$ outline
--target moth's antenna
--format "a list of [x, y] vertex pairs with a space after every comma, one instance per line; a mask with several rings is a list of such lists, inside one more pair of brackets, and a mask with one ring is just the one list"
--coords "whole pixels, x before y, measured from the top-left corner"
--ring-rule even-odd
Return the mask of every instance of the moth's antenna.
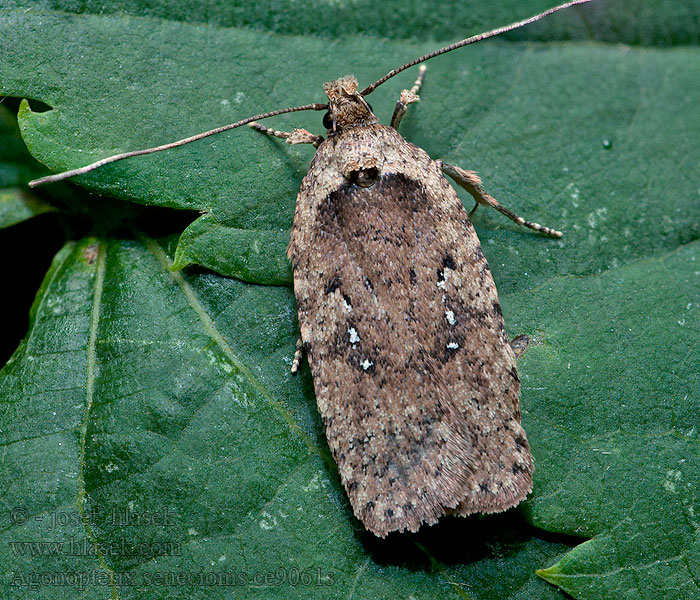
[[155, 147], [134, 151], [127, 152], [107, 157], [82, 167], [33, 180], [28, 183], [29, 187], [35, 187], [43, 184], [55, 182], [86, 173], [110, 163], [137, 156], [154, 153], [183, 145], [213, 135], [236, 128], [261, 119], [286, 113], [308, 110], [320, 111], [329, 109], [327, 104], [314, 103], [300, 106], [281, 109], [250, 117], [234, 123], [223, 126], [173, 142]]
[[539, 20], [551, 14], [578, 4], [583, 4], [593, 0], [574, 0], [554, 7], [532, 17], [473, 36], [424, 55], [397, 68], [389, 72], [383, 77], [360, 92], [363, 97], [373, 92], [380, 85], [399, 73], [415, 65], [426, 61], [435, 57], [457, 49], [501, 34], [524, 26]]

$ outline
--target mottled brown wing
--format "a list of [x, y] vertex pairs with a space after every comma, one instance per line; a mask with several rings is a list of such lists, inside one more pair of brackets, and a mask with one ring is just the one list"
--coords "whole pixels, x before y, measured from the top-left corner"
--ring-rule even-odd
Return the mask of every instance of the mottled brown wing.
[[[373, 532], [381, 537], [394, 530], [417, 530], [422, 523], [432, 523], [446, 513], [498, 512], [518, 503], [531, 488], [532, 459], [520, 421], [518, 401], [519, 383], [513, 354], [509, 346], [493, 280], [468, 215], [433, 160], [387, 127], [375, 126], [353, 132], [354, 138], [334, 141], [332, 147], [321, 146], [302, 185], [290, 247], [302, 337], [308, 353], [318, 403], [330, 447], [357, 517]], [[377, 178], [370, 187], [358, 186], [352, 170], [376, 164]]]

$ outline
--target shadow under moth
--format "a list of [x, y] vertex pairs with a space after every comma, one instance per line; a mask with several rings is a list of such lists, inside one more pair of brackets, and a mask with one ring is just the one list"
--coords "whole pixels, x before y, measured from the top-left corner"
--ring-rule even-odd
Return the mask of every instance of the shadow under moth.
[[[262, 132], [296, 143], [312, 143], [317, 149], [299, 191], [288, 253], [292, 263], [301, 335], [292, 370], [296, 372], [303, 347], [306, 351], [328, 442], [356, 517], [375, 535], [383, 537], [394, 531], [416, 531], [422, 524], [434, 524], [441, 516], [499, 512], [517, 505], [532, 489], [533, 461], [526, 435], [520, 424], [519, 377], [499, 305], [496, 288], [468, 214], [444, 174], [466, 189], [479, 204], [489, 205], [518, 223], [557, 238], [561, 232], [521, 219], [486, 193], [477, 174], [430, 158], [425, 151], [407, 141], [396, 131], [408, 105], [417, 101], [425, 69], [423, 65], [413, 88], [402, 92], [389, 126], [379, 123], [365, 97], [397, 73], [439, 55], [522, 26], [586, 0], [574, 0], [525, 20], [471, 37], [425, 55], [393, 70], [361, 92], [353, 75], [324, 84], [328, 102], [282, 109], [258, 115], [163, 146], [115, 155], [75, 170], [32, 181], [32, 186], [85, 173], [110, 162], [167, 149], [247, 124]], [[256, 122], [263, 118], [301, 110], [325, 111], [326, 138], [298, 129], [290, 133], [273, 130]]]

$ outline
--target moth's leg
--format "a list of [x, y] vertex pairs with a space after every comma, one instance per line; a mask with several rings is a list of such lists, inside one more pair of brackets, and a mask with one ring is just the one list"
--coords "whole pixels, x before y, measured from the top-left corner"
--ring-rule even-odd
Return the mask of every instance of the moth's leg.
[[292, 374], [295, 374], [298, 370], [301, 360], [303, 356], [303, 343], [301, 338], [299, 338], [296, 343], [296, 347], [295, 352], [291, 369]]
[[323, 136], [313, 134], [304, 129], [295, 129], [291, 132], [278, 131], [264, 126], [255, 121], [251, 121], [249, 126], [263, 133], [286, 140], [288, 144], [299, 144], [308, 143], [317, 148], [324, 140]]
[[525, 334], [522, 334], [510, 340], [510, 345], [517, 359], [518, 358], [523, 355], [527, 348], [530, 342], [529, 336]]
[[422, 84], [426, 68], [425, 64], [419, 67], [419, 72], [417, 78], [414, 83], [413, 87], [409, 90], [404, 89], [401, 94], [400, 98], [397, 102], [395, 108], [391, 121], [391, 127], [397, 129], [409, 105], [420, 101], [418, 93]]
[[561, 238], [563, 234], [559, 231], [524, 219], [508, 209], [500, 205], [495, 199], [485, 192], [481, 184], [481, 180], [475, 172], [464, 170], [456, 166], [443, 163], [442, 161], [437, 161], [444, 173], [448, 175], [473, 196], [476, 202], [474, 208], [470, 213], [470, 217], [472, 216], [480, 204], [488, 205], [509, 218], [517, 224], [527, 227], [555, 238]]

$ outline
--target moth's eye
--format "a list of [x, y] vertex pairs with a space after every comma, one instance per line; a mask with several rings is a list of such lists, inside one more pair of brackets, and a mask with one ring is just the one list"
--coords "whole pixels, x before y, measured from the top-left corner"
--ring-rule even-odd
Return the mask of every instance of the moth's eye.
[[323, 118], [323, 126], [328, 130], [332, 129], [333, 125], [333, 123], [330, 111], [326, 113], [325, 114]]

